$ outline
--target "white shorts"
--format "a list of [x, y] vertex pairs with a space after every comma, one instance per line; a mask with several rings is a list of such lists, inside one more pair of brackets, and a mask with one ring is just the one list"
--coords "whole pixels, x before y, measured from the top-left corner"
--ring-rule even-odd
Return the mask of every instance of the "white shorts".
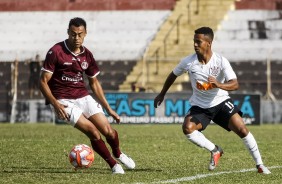
[[75, 125], [82, 113], [86, 118], [88, 118], [93, 115], [99, 113], [104, 113], [102, 106], [91, 96], [89, 95], [86, 96], [78, 99], [62, 99], [58, 100], [58, 102], [68, 107], [65, 108], [66, 113], [69, 115], [70, 119], [69, 123], [73, 126]]

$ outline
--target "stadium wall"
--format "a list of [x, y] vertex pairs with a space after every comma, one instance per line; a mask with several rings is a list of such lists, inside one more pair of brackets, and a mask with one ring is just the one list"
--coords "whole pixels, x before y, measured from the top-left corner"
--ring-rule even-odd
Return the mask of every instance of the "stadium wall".
[[[28, 72], [28, 66], [21, 61], [31, 60], [38, 53], [43, 59], [47, 50], [55, 43], [63, 39], [62, 35], [66, 35], [67, 24], [70, 17], [80, 16], [87, 19], [89, 30], [85, 44], [90, 50], [94, 51], [95, 57], [99, 62], [102, 60], [112, 64], [112, 58], [116, 59], [115, 61], [135, 61], [130, 58], [140, 57], [147, 43], [154, 35], [158, 28], [168, 15], [175, 5], [175, 0], [108, 0], [15, 0], [0, 0], [0, 22], [6, 25], [0, 32], [6, 35], [3, 41], [4, 45], [0, 49], [0, 58], [1, 66], [6, 66], [0, 70], [0, 77], [5, 83], [0, 92], [0, 102], [1, 106], [0, 111], [0, 121], [9, 121], [11, 105], [11, 64], [4, 61], [13, 62], [15, 59], [20, 61], [20, 66], [25, 66], [19, 71], [18, 92], [18, 99], [24, 101], [31, 102], [29, 98], [23, 98], [27, 96]], [[107, 83], [105, 77], [112, 76], [110, 89], [115, 90], [112, 86], [112, 82], [117, 83], [117, 75], [112, 74], [121, 74], [122, 70], [131, 70], [128, 68], [123, 68], [118, 71], [111, 71], [111, 75], [107, 75], [104, 71], [103, 82], [104, 91]], [[23, 113], [18, 115], [20, 120], [29, 115]], [[27, 104], [23, 103], [19, 108], [25, 108]], [[41, 95], [34, 97], [37, 99], [42, 99]], [[106, 56], [111, 58], [100, 58]], [[114, 51], [109, 53], [106, 52], [112, 50]], [[118, 58], [122, 56], [127, 58]], [[100, 18], [105, 16], [105, 19]], [[37, 106], [33, 104], [32, 107]]]
[[235, 5], [237, 10], [241, 10], [245, 9], [252, 10], [282, 10], [282, 0], [241, 0], [239, 1], [235, 1]]
[[[168, 93], [164, 102], [159, 108], [155, 109], [153, 106], [154, 97], [158, 94], [154, 93], [120, 93], [110, 92], [105, 94], [110, 106], [121, 116], [121, 123], [132, 124], [165, 124], [182, 123], [186, 113], [190, 107], [186, 97], [192, 95], [183, 92], [175, 94], [176, 93]], [[280, 112], [282, 108], [282, 101], [272, 102], [261, 99], [260, 95], [240, 94], [231, 94], [235, 104], [240, 108], [243, 113], [243, 118], [246, 124], [251, 125], [259, 125], [263, 123], [282, 123], [282, 116]], [[56, 119], [49, 106], [46, 106], [44, 100], [21, 100], [23, 101], [18, 101], [16, 111], [16, 122], [28, 123], [47, 122], [55, 122], [59, 124], [66, 123]], [[112, 124], [114, 121], [112, 117], [107, 117]]]
[[[46, 11], [54, 11], [81, 10], [98, 10], [96, 11], [105, 10], [134, 10], [163, 9], [173, 9], [174, 3], [175, 5], [175, 0], [157, 0], [153, 1], [149, 0], [138, 0], [134, 1], [130, 0], [103, 0], [99, 1], [93, 0], [65, 0], [57, 1], [51, 0], [47, 1], [43, 0], [0, 0], [0, 11], [4, 12], [25, 11], [43, 12]], [[276, 0], [254, 0], [250, 1], [246, 0], [242, 0], [239, 2], [236, 1], [236, 9], [256, 9], [255, 6], [257, 6], [261, 9], [265, 9], [272, 10], [281, 9], [279, 3], [282, 1]], [[281, 114], [279, 117], [281, 107], [281, 103], [274, 104], [274, 106], [272, 102], [262, 103], [262, 110], [263, 108], [262, 121], [265, 122], [272, 122], [278, 120], [278, 122], [281, 121]], [[9, 106], [8, 102], [6, 106]], [[269, 117], [265, 119], [264, 117]]]
[[88, 11], [113, 10], [168, 10], [173, 8], [176, 0], [59, 0], [61, 1], [55, 0], [47, 0], [49, 1], [43, 0], [0, 0], [0, 11], [75, 11], [81, 11], [79, 10]]

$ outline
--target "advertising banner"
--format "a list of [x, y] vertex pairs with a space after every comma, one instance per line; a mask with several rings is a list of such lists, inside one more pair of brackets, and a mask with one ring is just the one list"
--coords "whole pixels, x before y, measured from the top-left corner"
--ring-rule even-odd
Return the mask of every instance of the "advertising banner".
[[[105, 96], [112, 109], [116, 111], [121, 116], [121, 123], [136, 124], [146, 124], [151, 123], [155, 124], [164, 123], [168, 124], [171, 123], [183, 123], [184, 118], [191, 106], [188, 100], [192, 93], [176, 92], [178, 93], [167, 93], [163, 102], [158, 108], [154, 108], [154, 99], [158, 93], [106, 93]], [[54, 120], [54, 115], [51, 111], [50, 107], [45, 105], [45, 100], [30, 100], [28, 101], [18, 101], [17, 105], [16, 122], [49, 122]], [[246, 124], [253, 124], [257, 125], [261, 123], [260, 112], [260, 95], [240, 94], [232, 94], [231, 96], [235, 104], [240, 108], [243, 113], [243, 118]], [[56, 119], [55, 120], [55, 124], [65, 124], [66, 122]], [[108, 116], [108, 119], [112, 124], [114, 121], [112, 117]]]
[[[158, 108], [154, 108], [154, 99], [157, 94], [155, 93], [105, 93], [106, 97], [112, 109], [114, 109], [121, 117], [121, 123], [183, 123], [184, 118], [191, 106], [188, 100], [192, 94], [186, 93], [178, 93], [167, 93], [163, 102]], [[260, 124], [260, 95], [240, 94], [230, 94], [235, 103], [243, 113], [243, 118], [246, 124]], [[113, 118], [109, 117], [108, 118], [111, 123], [113, 122]]]

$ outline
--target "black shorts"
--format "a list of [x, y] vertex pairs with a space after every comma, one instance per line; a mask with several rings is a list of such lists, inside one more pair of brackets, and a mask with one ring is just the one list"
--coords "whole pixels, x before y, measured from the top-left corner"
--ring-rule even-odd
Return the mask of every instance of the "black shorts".
[[213, 107], [205, 109], [197, 106], [192, 106], [189, 111], [187, 115], [188, 116], [192, 116], [191, 121], [196, 123], [197, 124], [201, 123], [203, 128], [200, 131], [204, 130], [210, 123], [212, 119], [212, 121], [228, 131], [231, 131], [228, 127], [229, 120], [233, 115], [237, 113], [242, 117], [242, 113], [237, 106], [235, 106], [232, 99], [228, 99], [223, 102]]

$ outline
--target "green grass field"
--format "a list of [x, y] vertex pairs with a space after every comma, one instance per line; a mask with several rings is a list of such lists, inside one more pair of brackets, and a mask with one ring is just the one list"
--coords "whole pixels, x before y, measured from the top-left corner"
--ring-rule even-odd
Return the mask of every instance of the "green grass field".
[[210, 125], [204, 133], [209, 138], [224, 149], [225, 153], [219, 163], [219, 166], [212, 172], [207, 170], [210, 154], [205, 150], [199, 148], [187, 141], [182, 132], [180, 124], [168, 125], [113, 125], [114, 128], [118, 130], [120, 138], [122, 151], [131, 156], [136, 162], [136, 169], [131, 171], [126, 169], [126, 175], [112, 175], [110, 170], [105, 162], [95, 153], [95, 163], [88, 169], [75, 171], [70, 164], [66, 155], [75, 144], [84, 143], [90, 145], [89, 141], [82, 133], [68, 125], [36, 124], [0, 124], [0, 183], [3, 184], [62, 183], [60, 184], [73, 183], [77, 184], [84, 183], [96, 183], [100, 184], [111, 183], [117, 184], [121, 183], [126, 184], [169, 183], [200, 183], [204, 184], [215, 183], [238, 183], [247, 184], [256, 183], [278, 184], [282, 183], [282, 150], [281, 139], [282, 125], [274, 125], [248, 126], [255, 137], [258, 143], [265, 165], [269, 167], [272, 172], [272, 175], [261, 175], [256, 172], [254, 162], [240, 139], [233, 133], [229, 133], [222, 129], [216, 125]]

